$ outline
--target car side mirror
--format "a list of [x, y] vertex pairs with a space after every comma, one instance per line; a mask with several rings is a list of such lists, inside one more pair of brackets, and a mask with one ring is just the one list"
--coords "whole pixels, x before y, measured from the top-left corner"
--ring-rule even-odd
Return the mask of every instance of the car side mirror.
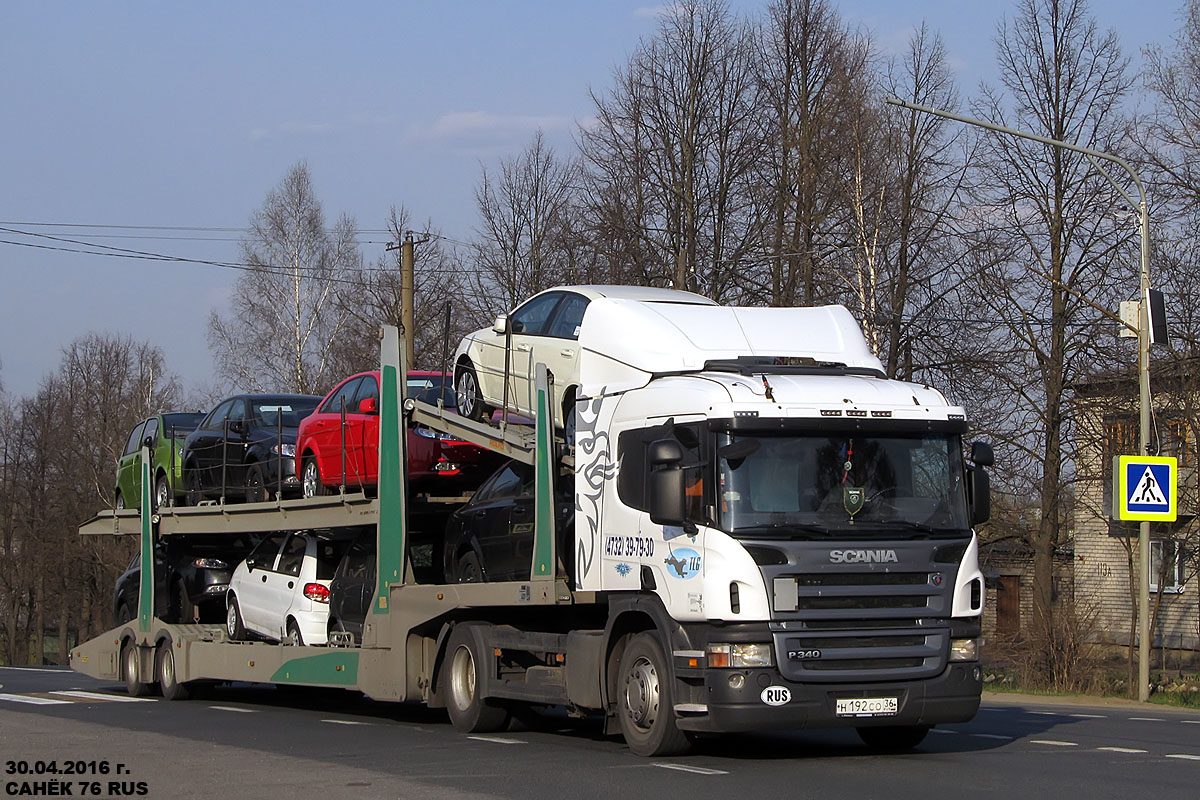
[[377, 413], [377, 403], [375, 398], [365, 398], [359, 402], [359, 413], [364, 414], [373, 414]]
[[147, 435], [142, 441], [142, 446], [149, 449], [154, 449], [155, 445], [155, 437], [152, 435]]
[[238, 434], [244, 434], [246, 431], [245, 423], [241, 420], [233, 420], [228, 423], [228, 431]]
[[508, 322], [507, 314], [502, 314], [496, 317], [492, 330], [495, 333], [503, 335], [507, 332]]

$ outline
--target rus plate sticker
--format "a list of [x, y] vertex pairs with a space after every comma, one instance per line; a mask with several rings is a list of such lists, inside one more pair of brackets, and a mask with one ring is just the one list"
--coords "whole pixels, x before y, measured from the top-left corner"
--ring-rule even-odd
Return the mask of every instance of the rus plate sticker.
[[760, 698], [763, 703], [769, 706], [781, 706], [787, 704], [791, 699], [791, 693], [789, 688], [783, 686], [773, 685], [764, 688], [760, 694]]

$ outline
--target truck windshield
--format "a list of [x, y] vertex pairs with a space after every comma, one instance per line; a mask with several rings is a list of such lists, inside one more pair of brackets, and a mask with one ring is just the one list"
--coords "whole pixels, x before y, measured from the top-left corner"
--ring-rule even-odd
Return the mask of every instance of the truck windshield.
[[757, 434], [728, 433], [718, 435], [717, 463], [718, 475], [717, 505], [719, 526], [728, 533], [750, 537], [891, 536], [966, 536], [968, 527], [959, 436], [951, 434], [892, 436], [847, 433], [843, 435], [811, 434]]

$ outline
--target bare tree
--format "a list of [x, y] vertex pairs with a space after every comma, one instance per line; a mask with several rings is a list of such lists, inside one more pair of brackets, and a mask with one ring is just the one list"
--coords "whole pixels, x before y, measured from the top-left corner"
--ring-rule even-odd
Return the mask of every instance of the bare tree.
[[[1069, 389], [1073, 381], [1112, 361], [1114, 346], [1112, 325], [1100, 326], [1101, 310], [1115, 305], [1114, 292], [1123, 279], [1128, 287], [1135, 277], [1128, 265], [1137, 225], [1113, 213], [1124, 209], [1112, 186], [1082, 155], [990, 132], [980, 140], [981, 164], [976, 196], [979, 230], [997, 251], [998, 263], [980, 270], [971, 283], [978, 307], [1000, 324], [991, 330], [992, 374], [979, 381], [1001, 392], [994, 433], [1010, 447], [1009, 464], [1027, 465], [1024, 475], [1009, 474], [1013, 490], [1039, 499], [1041, 516], [1030, 542], [1034, 555], [1034, 620], [1041, 637], [1053, 637], [1053, 560], [1056, 547], [1064, 542], [1064, 513], [1059, 501], [1069, 489], [1074, 407]], [[1120, 108], [1131, 80], [1114, 32], [1100, 33], [1083, 0], [1020, 0], [1013, 20], [1001, 23], [995, 39], [1002, 83], [1008, 95], [986, 87], [975, 108], [981, 118], [1103, 151], [1117, 150], [1124, 126]]]
[[241, 243], [247, 271], [237, 280], [230, 300], [231, 316], [225, 319], [214, 311], [209, 320], [209, 342], [219, 369], [234, 385], [252, 390], [318, 393], [336, 377], [330, 359], [347, 320], [338, 294], [346, 289], [346, 275], [360, 261], [354, 221], [344, 216], [331, 228], [327, 229], [322, 208], [315, 194], [307, 164], [295, 165], [250, 220], [251, 234]]

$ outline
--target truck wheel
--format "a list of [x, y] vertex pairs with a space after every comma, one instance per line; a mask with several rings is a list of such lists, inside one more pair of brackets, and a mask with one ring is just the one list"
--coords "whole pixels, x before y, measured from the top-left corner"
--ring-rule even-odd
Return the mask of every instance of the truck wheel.
[[249, 503], [254, 503], [263, 502], [269, 499], [269, 495], [268, 491], [265, 487], [261, 465], [253, 463], [247, 466], [246, 475], [245, 500]]
[[637, 755], [651, 757], [684, 754], [690, 747], [690, 740], [676, 725], [671, 672], [657, 638], [653, 633], [642, 633], [634, 635], [623, 653], [618, 671], [617, 692], [617, 713], [623, 735], [631, 751]]
[[191, 695], [188, 686], [178, 682], [175, 667], [172, 643], [170, 639], [165, 639], [158, 647], [156, 653], [156, 674], [164, 699], [173, 701], [178, 700], [186, 700]]
[[139, 697], [150, 694], [153, 688], [153, 683], [145, 683], [137, 680], [138, 654], [138, 648], [131, 640], [126, 642], [121, 652], [122, 675], [126, 686], [128, 696]]
[[228, 604], [226, 618], [226, 632], [229, 638], [234, 641], [238, 641], [245, 638], [245, 630], [238, 603], [236, 597], [230, 597]]
[[301, 479], [302, 481], [302, 497], [307, 498], [319, 496], [323, 496], [326, 492], [315, 457], [309, 457], [304, 460]]
[[469, 551], [459, 559], [457, 567], [457, 582], [464, 583], [468, 583], [483, 582], [483, 574], [481, 565], [477, 556], [473, 551]]
[[919, 745], [927, 737], [930, 726], [887, 726], [883, 727], [860, 727], [856, 729], [861, 740], [869, 747], [875, 750], [886, 752], [899, 752], [911, 750]]
[[452, 724], [459, 731], [467, 733], [500, 731], [507, 727], [510, 719], [510, 710], [494, 701], [480, 697], [479, 684], [479, 666], [482, 662], [469, 626], [457, 625], [451, 633], [441, 668], [439, 682]]
[[154, 505], [155, 509], [165, 508], [173, 505], [173, 497], [169, 482], [166, 475], [160, 475], [155, 486]]
[[470, 362], [465, 362], [459, 367], [455, 380], [456, 403], [460, 414], [469, 419], [478, 421], [484, 418], [484, 406], [476, 372]]

